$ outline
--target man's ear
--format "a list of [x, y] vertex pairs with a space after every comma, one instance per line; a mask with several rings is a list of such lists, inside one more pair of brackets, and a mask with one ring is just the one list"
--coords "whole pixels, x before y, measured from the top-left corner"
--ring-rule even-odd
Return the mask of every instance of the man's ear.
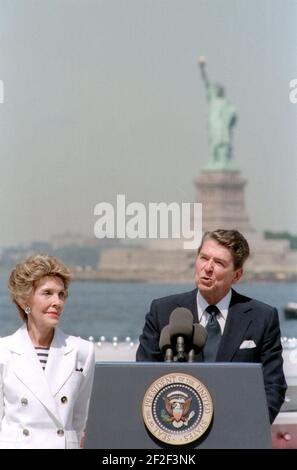
[[242, 268], [238, 268], [235, 272], [233, 279], [233, 283], [237, 283], [239, 281], [243, 274], [243, 268], [241, 267]]

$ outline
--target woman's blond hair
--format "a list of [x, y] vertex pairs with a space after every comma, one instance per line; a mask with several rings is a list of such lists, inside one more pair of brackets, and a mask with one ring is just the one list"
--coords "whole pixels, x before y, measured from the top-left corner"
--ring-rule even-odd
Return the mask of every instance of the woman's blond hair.
[[35, 290], [35, 283], [45, 276], [59, 277], [63, 282], [65, 290], [65, 299], [68, 294], [68, 289], [71, 279], [71, 274], [69, 269], [58, 259], [52, 256], [45, 254], [36, 254], [23, 261], [15, 266], [10, 275], [8, 285], [12, 301], [16, 304], [17, 308], [22, 319], [26, 322], [27, 316], [22, 307], [22, 304], [28, 300]]

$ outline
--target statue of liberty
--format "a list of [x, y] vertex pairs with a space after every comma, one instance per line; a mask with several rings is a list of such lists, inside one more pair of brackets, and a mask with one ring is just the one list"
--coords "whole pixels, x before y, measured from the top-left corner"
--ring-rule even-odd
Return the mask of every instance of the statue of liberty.
[[211, 155], [211, 159], [205, 168], [207, 170], [219, 171], [224, 170], [234, 170], [231, 160], [232, 158], [232, 130], [237, 120], [236, 111], [235, 107], [231, 105], [225, 96], [224, 88], [218, 84], [210, 83], [205, 70], [206, 62], [205, 58], [202, 55], [199, 59], [199, 64], [202, 77], [207, 93], [207, 99], [209, 104], [208, 127], [208, 134]]

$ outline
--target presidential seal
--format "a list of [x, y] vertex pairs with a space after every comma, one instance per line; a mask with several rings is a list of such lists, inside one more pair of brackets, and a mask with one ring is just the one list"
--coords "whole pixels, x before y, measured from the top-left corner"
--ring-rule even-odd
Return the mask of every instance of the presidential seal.
[[162, 376], [150, 385], [145, 394], [142, 405], [142, 414], [144, 422], [147, 428], [153, 436], [162, 442], [174, 445], [181, 445], [188, 444], [198, 439], [206, 432], [211, 422], [213, 414], [213, 405], [211, 395], [203, 383], [191, 375], [180, 373], [173, 373]]

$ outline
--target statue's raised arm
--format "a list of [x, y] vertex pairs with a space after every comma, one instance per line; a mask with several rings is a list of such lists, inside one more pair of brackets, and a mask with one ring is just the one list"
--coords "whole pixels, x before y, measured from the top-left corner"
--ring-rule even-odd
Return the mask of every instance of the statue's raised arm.
[[202, 79], [205, 84], [205, 85], [208, 90], [209, 85], [210, 85], [208, 77], [206, 73], [206, 60], [204, 56], [200, 56], [198, 60], [198, 64], [200, 68]]

